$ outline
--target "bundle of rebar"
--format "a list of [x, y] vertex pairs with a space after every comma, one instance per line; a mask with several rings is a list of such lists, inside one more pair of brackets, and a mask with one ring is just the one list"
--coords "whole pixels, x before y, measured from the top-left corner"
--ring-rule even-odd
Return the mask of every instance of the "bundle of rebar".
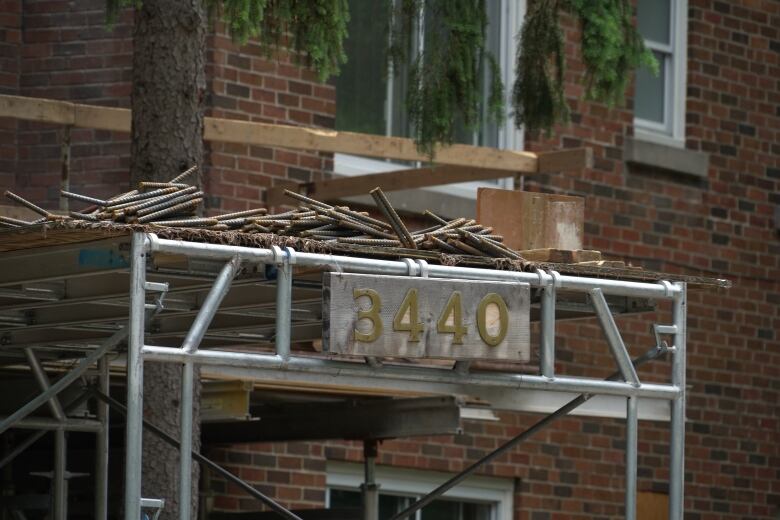
[[41, 215], [38, 220], [28, 221], [0, 216], [0, 227], [17, 227], [64, 219], [81, 221], [117, 223], [255, 233], [265, 233], [367, 247], [416, 249], [463, 255], [472, 255], [499, 258], [521, 259], [520, 255], [504, 245], [502, 236], [494, 234], [492, 228], [480, 225], [475, 220], [463, 218], [446, 220], [427, 210], [421, 217], [431, 220], [436, 224], [426, 228], [410, 231], [379, 187], [372, 189], [370, 193], [387, 222], [373, 217], [367, 211], [356, 211], [346, 206], [335, 206], [286, 189], [285, 194], [297, 202], [298, 208], [270, 215], [265, 207], [205, 217], [198, 216], [205, 197], [204, 192], [184, 181], [198, 168], [192, 167], [167, 182], [140, 182], [137, 189], [106, 199], [102, 199], [69, 191], [61, 191], [61, 196], [88, 204], [82, 211], [72, 211], [66, 216], [54, 214], [9, 191], [5, 193], [7, 197]]

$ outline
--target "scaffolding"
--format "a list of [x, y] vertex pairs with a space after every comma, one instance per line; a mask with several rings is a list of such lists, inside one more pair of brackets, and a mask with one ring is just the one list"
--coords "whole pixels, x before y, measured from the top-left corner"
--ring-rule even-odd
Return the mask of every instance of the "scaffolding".
[[[46, 224], [31, 231], [49, 238], [31, 241], [29, 231], [1, 231], [0, 277], [0, 359], [5, 366], [28, 367], [40, 389], [38, 395], [0, 419], [0, 433], [21, 428], [37, 430], [8, 451], [0, 462], [3, 468], [50, 430], [55, 430], [52, 507], [56, 520], [67, 518], [66, 430], [95, 433], [95, 519], [108, 517], [109, 408], [126, 416], [125, 520], [139, 520], [143, 508], [159, 512], [165, 503], [157, 497], [141, 497], [142, 432], [145, 428], [180, 450], [179, 518], [189, 520], [192, 458], [229, 480], [286, 519], [300, 518], [250, 485], [192, 449], [194, 366], [199, 365], [204, 376], [257, 382], [278, 389], [337, 389], [341, 394], [404, 397], [467, 396], [498, 409], [542, 413], [543, 419], [400, 513], [393, 520], [407, 517], [480, 467], [561, 416], [569, 413], [597, 417], [618, 417], [626, 420], [625, 518], [636, 516], [637, 433], [639, 420], [670, 421], [669, 519], [683, 518], [685, 394], [686, 282], [651, 279], [636, 282], [637, 274], [582, 270], [562, 275], [553, 267], [527, 272], [432, 264], [411, 257], [393, 260], [298, 251], [288, 247], [250, 247], [191, 241], [127, 227], [57, 234]], [[540, 323], [539, 373], [503, 373], [478, 370], [461, 360], [450, 368], [382, 362], [381, 358], [339, 359], [292, 347], [322, 338], [322, 272], [522, 283], [534, 289], [530, 318]], [[291, 189], [337, 198], [363, 193], [366, 187], [388, 182], [400, 190], [444, 183], [580, 169], [592, 162], [591, 150], [577, 149], [539, 154], [453, 145], [436, 155], [439, 166], [301, 185], [293, 182]], [[424, 161], [411, 140], [206, 117], [204, 136], [206, 140]], [[618, 371], [605, 380], [555, 374], [555, 327], [560, 319], [597, 316]], [[64, 125], [63, 166], [67, 159], [69, 128], [80, 127], [126, 132], [131, 128], [128, 110], [0, 95], [0, 116]], [[153, 361], [182, 366], [181, 433], [176, 439], [143, 420], [143, 367]], [[652, 324], [656, 344], [644, 356], [631, 360], [612, 314], [649, 311], [659, 301], [672, 302], [671, 323]], [[377, 488], [373, 481], [376, 447], [370, 439], [365, 441], [364, 519], [376, 520]], [[668, 383], [642, 383], [634, 367], [667, 353], [672, 357]], [[109, 396], [110, 368], [126, 364], [126, 406]], [[96, 403], [96, 417], [74, 417], [72, 413], [90, 399]], [[64, 398], [87, 375], [93, 375], [98, 384]], [[52, 383], [41, 363], [60, 369], [64, 373]], [[439, 406], [427, 400], [407, 422], [429, 415], [425, 406]], [[439, 409], [448, 428], [452, 426], [449, 400]], [[266, 203], [275, 203], [285, 185], [268, 190]], [[50, 418], [33, 414], [40, 406], [49, 406]], [[391, 413], [405, 413], [404, 404], [396, 404]]]
[[[123, 407], [108, 396], [109, 360], [125, 342], [127, 375], [125, 493], [125, 520], [140, 519], [142, 505], [157, 502], [141, 495], [144, 363], [172, 363], [182, 366], [180, 437], [166, 439], [180, 450], [180, 519], [189, 518], [192, 458], [218, 471], [286, 518], [300, 518], [192, 450], [193, 368], [199, 364], [206, 374], [261, 382], [281, 388], [337, 387], [343, 392], [403, 395], [471, 396], [490, 403], [494, 408], [548, 413], [548, 417], [475, 464], [398, 517], [411, 514], [486, 462], [520, 442], [556, 418], [569, 413], [626, 418], [625, 518], [635, 518], [638, 420], [670, 420], [670, 519], [682, 519], [685, 401], [686, 284], [682, 282], [645, 282], [566, 275], [553, 271], [523, 272], [430, 264], [420, 259], [390, 260], [303, 252], [281, 247], [259, 248], [165, 239], [144, 231], [118, 237], [9, 252], [0, 256], [0, 275], [3, 355], [6, 363], [28, 364], [39, 385], [40, 394], [0, 421], [0, 433], [17, 427], [57, 431], [53, 489], [56, 518], [64, 518], [66, 472], [64, 430], [93, 431], [98, 439], [96, 446], [98, 486], [95, 492], [95, 518], [107, 518], [108, 406]], [[452, 369], [335, 359], [294, 350], [291, 345], [320, 337], [321, 272], [354, 273], [456, 280], [507, 281], [527, 284], [536, 291], [534, 318], [540, 321], [539, 374], [516, 374], [474, 371], [461, 361]], [[616, 374], [605, 380], [555, 374], [555, 323], [576, 308], [581, 315], [596, 315], [616, 364]], [[646, 355], [632, 361], [612, 314], [647, 301], [672, 301], [672, 323], [653, 324], [657, 345]], [[672, 356], [669, 384], [641, 382], [634, 366], [667, 352]], [[96, 363], [99, 385], [64, 406], [57, 395], [78, 380]], [[52, 384], [39, 363], [39, 355], [46, 361], [77, 357], [75, 365]], [[97, 419], [69, 418], [67, 412], [85, 400], [96, 397], [99, 403]], [[5, 465], [42, 434], [37, 431], [2, 460]], [[53, 419], [34, 418], [31, 412], [48, 403]], [[374, 459], [367, 448], [367, 490], [371, 489]], [[14, 322], [12, 311], [35, 319]], [[248, 346], [269, 345], [265, 352]], [[580, 308], [583, 294], [589, 309]]]

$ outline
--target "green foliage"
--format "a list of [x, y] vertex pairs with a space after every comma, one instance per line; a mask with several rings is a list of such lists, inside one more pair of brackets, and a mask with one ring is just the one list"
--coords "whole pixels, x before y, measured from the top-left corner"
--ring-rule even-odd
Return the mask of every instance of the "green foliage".
[[220, 13], [235, 40], [244, 43], [250, 38], [257, 38], [267, 50], [285, 46], [288, 33], [291, 38], [289, 45], [306, 65], [317, 71], [321, 82], [338, 73], [340, 65], [346, 62], [342, 41], [346, 38], [349, 13], [347, 0], [209, 0], [209, 6]]
[[[421, 13], [425, 29], [424, 34], [423, 51], [416, 54], [411, 63], [409, 89], [407, 93], [407, 105], [416, 143], [420, 151], [432, 156], [436, 144], [452, 144], [458, 116], [469, 129], [476, 128], [484, 107], [491, 119], [501, 121], [503, 117], [503, 86], [497, 61], [485, 47], [487, 20], [484, 0], [403, 0], [395, 14], [396, 28], [389, 53], [396, 71], [403, 65], [408, 37], [416, 29]], [[487, 95], [487, 106], [483, 107], [483, 64], [490, 78]]]
[[530, 127], [549, 129], [556, 123], [568, 120], [569, 110], [564, 98], [564, 37], [559, 24], [558, 0], [538, 0], [530, 5], [520, 36], [516, 67], [517, 73], [513, 93], [515, 121], [517, 125], [525, 124]]
[[[502, 81], [497, 60], [485, 47], [487, 23], [485, 0], [372, 0], [386, 2], [391, 35], [388, 56], [396, 71], [411, 61], [407, 106], [419, 150], [433, 156], [435, 145], [452, 143], [458, 119], [472, 129], [479, 123], [481, 112], [486, 111], [492, 120], [501, 121], [504, 114]], [[632, 0], [532, 0], [518, 42], [517, 76], [513, 91], [513, 102], [517, 125], [549, 131], [556, 123], [567, 121], [569, 113], [564, 94], [565, 44], [560, 22], [561, 12], [572, 14], [582, 25], [581, 51], [586, 70], [584, 80], [587, 98], [613, 105], [622, 99], [632, 71], [640, 65], [646, 65], [656, 72], [658, 65], [632, 24]], [[321, 82], [338, 73], [340, 65], [346, 62], [343, 42], [347, 35], [349, 16], [348, 0], [205, 0], [212, 11], [226, 22], [233, 38], [242, 43], [256, 37], [267, 50], [282, 47], [293, 48], [297, 57], [318, 72]], [[108, 22], [111, 26], [122, 8], [140, 5], [141, 0], [107, 0]], [[410, 55], [411, 42], [418, 29], [418, 22], [421, 12], [425, 21], [423, 52]], [[484, 71], [488, 74], [487, 106], [483, 106]]]
[[564, 97], [565, 50], [563, 36], [558, 22], [562, 10], [572, 14], [581, 24], [581, 53], [586, 71], [584, 78], [586, 98], [612, 105], [622, 101], [632, 72], [641, 65], [646, 65], [657, 74], [658, 64], [650, 51], [645, 48], [642, 37], [634, 27], [632, 17], [633, 9], [631, 0], [537, 0], [531, 7], [521, 32], [518, 53], [518, 74], [513, 93], [513, 101], [517, 124], [524, 124], [530, 129], [542, 129], [549, 132], [554, 123], [568, 120], [568, 110]]

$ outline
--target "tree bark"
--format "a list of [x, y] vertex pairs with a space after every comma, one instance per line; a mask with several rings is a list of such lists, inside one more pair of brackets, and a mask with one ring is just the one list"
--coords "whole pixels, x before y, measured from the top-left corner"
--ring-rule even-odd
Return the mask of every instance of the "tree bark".
[[[130, 164], [132, 188], [140, 181], [166, 181], [193, 165], [202, 166], [203, 144], [202, 138], [205, 89], [205, 42], [207, 19], [203, 0], [145, 0], [135, 12], [132, 93], [132, 139]], [[161, 520], [177, 520], [179, 512], [179, 452], [146, 432], [143, 437], [142, 492], [144, 497], [166, 499]], [[144, 417], [176, 438], [180, 436], [181, 365], [146, 362], [144, 380]], [[199, 403], [200, 385], [196, 370], [196, 377], [193, 419], [193, 449], [200, 450]], [[199, 467], [193, 463], [192, 486], [192, 518], [197, 518]], [[189, 178], [188, 182], [198, 182], [200, 175]]]
[[203, 150], [203, 115], [205, 92], [205, 38], [207, 26], [207, 17], [202, 0], [155, 0], [142, 3], [135, 13], [132, 94], [131, 184], [142, 180], [165, 181], [195, 164], [201, 165]]

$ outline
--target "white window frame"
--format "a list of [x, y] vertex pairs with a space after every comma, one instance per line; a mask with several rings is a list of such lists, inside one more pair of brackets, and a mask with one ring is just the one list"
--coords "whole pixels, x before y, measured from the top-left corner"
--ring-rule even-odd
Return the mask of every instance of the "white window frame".
[[[663, 52], [670, 55], [671, 64], [666, 71], [664, 88], [665, 94], [664, 118], [666, 125], [634, 117], [634, 132], [635, 138], [660, 144], [681, 148], [685, 148], [685, 134], [687, 67], [687, 37], [688, 15], [688, 0], [670, 0], [670, 44], [663, 44], [648, 39], [644, 40], [647, 49]], [[664, 63], [659, 64], [663, 67]]]
[[[445, 493], [444, 497], [475, 502], [492, 503], [495, 507], [493, 520], [513, 520], [514, 480], [491, 477], [475, 476], [469, 478]], [[375, 481], [380, 485], [379, 493], [419, 496], [429, 493], [453, 475], [445, 473], [423, 470], [414, 470], [384, 466], [376, 466]], [[363, 481], [363, 466], [359, 464], [340, 462], [328, 462], [326, 468], [326, 507], [330, 507], [330, 489], [358, 491]]]
[[[515, 127], [513, 113], [509, 109], [512, 105], [512, 87], [514, 83], [516, 58], [516, 43], [515, 36], [522, 25], [526, 9], [526, 0], [501, 0], [501, 46], [498, 60], [501, 70], [501, 75], [505, 88], [505, 106], [508, 113], [503, 124], [498, 128], [498, 143], [500, 149], [523, 151], [524, 131]], [[353, 176], [407, 169], [414, 167], [381, 160], [340, 153], [335, 153], [333, 171], [336, 176]], [[512, 188], [513, 179], [510, 177], [499, 180], [498, 184], [477, 181], [422, 188], [425, 190], [472, 199], [476, 199], [476, 192], [479, 187], [494, 187]], [[388, 100], [386, 104], [387, 124], [391, 125], [392, 107], [392, 84], [388, 82]], [[392, 78], [392, 70], [388, 76]]]

